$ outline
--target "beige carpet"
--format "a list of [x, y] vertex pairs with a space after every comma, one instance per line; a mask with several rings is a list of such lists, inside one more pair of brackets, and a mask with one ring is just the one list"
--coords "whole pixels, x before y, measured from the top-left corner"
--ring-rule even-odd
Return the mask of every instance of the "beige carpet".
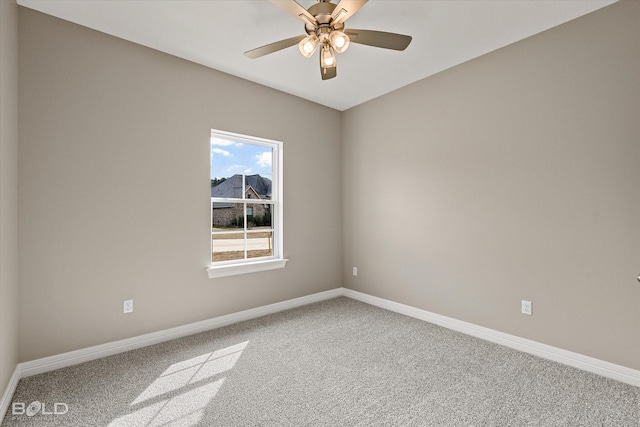
[[640, 426], [640, 388], [625, 384], [542, 359], [343, 297], [253, 320], [21, 380], [12, 402], [25, 405], [22, 414], [13, 414], [10, 406], [2, 426], [431, 426]]

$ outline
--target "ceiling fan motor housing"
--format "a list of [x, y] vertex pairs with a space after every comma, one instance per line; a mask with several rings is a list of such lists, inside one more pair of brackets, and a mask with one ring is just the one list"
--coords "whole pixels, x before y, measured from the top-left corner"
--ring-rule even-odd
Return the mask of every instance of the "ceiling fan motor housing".
[[319, 22], [323, 23], [319, 18], [326, 15], [327, 19], [324, 23], [327, 23], [337, 5], [328, 1], [322, 1], [322, 0], [314, 4], [306, 10], [311, 14], [317, 18]]
[[337, 23], [331, 24], [332, 18], [332, 14], [337, 5], [328, 1], [322, 1], [321, 1], [311, 6], [307, 11], [316, 18], [318, 24], [317, 26], [310, 23], [305, 23], [305, 31], [308, 35], [315, 34], [320, 38], [322, 34], [328, 34], [333, 30], [341, 30], [345, 27], [343, 23]]

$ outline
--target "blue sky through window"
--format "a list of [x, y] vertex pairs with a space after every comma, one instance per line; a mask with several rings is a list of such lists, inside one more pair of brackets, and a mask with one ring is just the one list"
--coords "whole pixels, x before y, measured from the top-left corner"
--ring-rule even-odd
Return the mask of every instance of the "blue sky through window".
[[271, 148], [264, 146], [231, 139], [223, 139], [213, 136], [211, 138], [211, 178], [228, 178], [236, 174], [243, 174], [248, 175], [259, 174], [264, 177], [270, 179], [272, 178], [272, 162], [273, 154]]

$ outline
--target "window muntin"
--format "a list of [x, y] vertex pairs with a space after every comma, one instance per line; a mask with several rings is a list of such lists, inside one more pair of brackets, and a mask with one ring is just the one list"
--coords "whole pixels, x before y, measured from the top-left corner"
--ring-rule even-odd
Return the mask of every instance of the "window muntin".
[[[211, 138], [211, 258], [210, 277], [214, 277], [211, 270], [260, 261], [260, 266], [266, 266], [265, 261], [275, 260], [286, 261], [282, 259], [282, 193], [281, 172], [282, 146], [281, 142], [212, 130]], [[270, 266], [263, 269], [281, 268]]]

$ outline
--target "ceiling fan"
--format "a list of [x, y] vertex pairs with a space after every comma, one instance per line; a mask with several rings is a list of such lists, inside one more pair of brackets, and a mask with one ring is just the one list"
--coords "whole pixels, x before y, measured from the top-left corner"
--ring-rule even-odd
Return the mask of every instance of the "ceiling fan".
[[337, 74], [337, 68], [335, 52], [342, 53], [347, 49], [350, 43], [357, 43], [377, 47], [402, 51], [410, 44], [412, 37], [400, 34], [369, 30], [345, 29], [344, 22], [363, 6], [368, 0], [341, 0], [336, 5], [329, 0], [322, 0], [306, 9], [294, 0], [268, 0], [273, 4], [298, 19], [304, 22], [306, 35], [297, 36], [276, 42], [245, 52], [244, 56], [253, 59], [293, 46], [297, 44], [302, 55], [309, 58], [320, 48], [320, 64], [321, 76], [323, 80], [334, 78]]

